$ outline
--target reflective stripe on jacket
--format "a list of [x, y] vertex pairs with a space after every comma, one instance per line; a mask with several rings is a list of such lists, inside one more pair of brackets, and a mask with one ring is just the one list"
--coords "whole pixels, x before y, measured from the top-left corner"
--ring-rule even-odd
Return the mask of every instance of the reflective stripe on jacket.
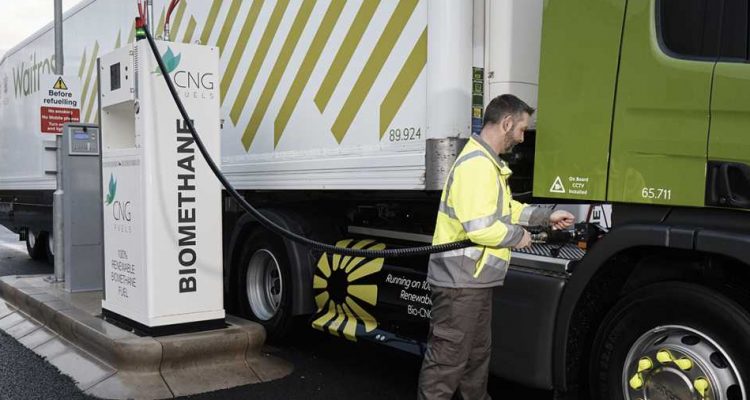
[[514, 200], [507, 182], [512, 172], [508, 167], [479, 136], [472, 136], [453, 165], [443, 190], [432, 244], [440, 244], [470, 239], [478, 246], [430, 255], [428, 282], [432, 285], [442, 287], [488, 287], [502, 285], [508, 268], [512, 247], [520, 242], [523, 236], [523, 226], [548, 225], [551, 210], [529, 206]]

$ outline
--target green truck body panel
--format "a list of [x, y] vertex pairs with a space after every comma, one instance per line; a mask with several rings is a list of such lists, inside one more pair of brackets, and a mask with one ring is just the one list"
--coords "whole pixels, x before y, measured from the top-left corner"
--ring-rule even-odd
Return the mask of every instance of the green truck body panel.
[[708, 152], [708, 159], [714, 161], [726, 161], [750, 164], [750, 65], [743, 62], [739, 63], [731, 62], [719, 62], [716, 67], [714, 75], [711, 109], [710, 136]]
[[[533, 189], [535, 197], [570, 198], [578, 200], [605, 200], [612, 115], [621, 33], [626, 0], [570, 0], [545, 2], [543, 21], [541, 65], [539, 87], [539, 107]], [[555, 185], [558, 176], [560, 185]]]
[[[750, 164], [750, 143], [747, 139], [747, 130], [750, 126], [750, 65], [744, 62], [717, 61], [712, 59], [687, 59], [672, 54], [663, 44], [658, 32], [658, 0], [578, 0], [562, 4], [551, 2], [545, 3], [541, 64], [534, 186], [535, 197], [705, 207], [707, 161], [728, 161]], [[558, 176], [562, 185], [554, 184]]]
[[709, 108], [713, 62], [681, 59], [667, 55], [660, 45], [656, 30], [655, 0], [629, 0], [624, 31], [612, 140], [608, 200], [614, 202], [666, 204], [689, 206], [703, 206], [705, 194], [706, 151], [708, 138]]

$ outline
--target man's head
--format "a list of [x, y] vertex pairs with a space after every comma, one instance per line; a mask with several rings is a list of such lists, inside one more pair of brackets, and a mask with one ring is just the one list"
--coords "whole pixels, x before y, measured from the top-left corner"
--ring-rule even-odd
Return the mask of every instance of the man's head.
[[527, 104], [515, 96], [508, 94], [504, 94], [493, 99], [486, 108], [484, 115], [483, 129], [481, 135], [486, 140], [500, 153], [507, 153], [511, 151], [514, 146], [524, 141], [524, 134], [529, 125], [530, 119], [535, 110]]

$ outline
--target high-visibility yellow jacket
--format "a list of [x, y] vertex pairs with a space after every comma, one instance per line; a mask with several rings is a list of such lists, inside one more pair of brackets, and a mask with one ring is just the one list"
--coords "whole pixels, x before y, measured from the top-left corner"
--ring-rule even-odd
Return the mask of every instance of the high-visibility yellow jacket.
[[477, 288], [503, 285], [511, 254], [511, 247], [519, 243], [523, 236], [523, 226], [548, 225], [551, 210], [529, 206], [514, 200], [507, 181], [512, 172], [509, 168], [479, 136], [473, 135], [456, 160], [444, 186], [432, 244], [440, 244], [469, 239], [478, 245], [462, 249], [431, 255], [428, 270], [428, 282], [433, 286], [459, 288]]

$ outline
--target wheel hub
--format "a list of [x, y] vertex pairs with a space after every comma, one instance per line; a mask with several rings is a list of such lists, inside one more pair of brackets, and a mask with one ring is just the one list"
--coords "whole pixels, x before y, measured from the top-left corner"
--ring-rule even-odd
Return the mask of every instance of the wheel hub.
[[258, 318], [265, 321], [269, 320], [274, 317], [280, 306], [284, 289], [280, 266], [276, 258], [269, 250], [262, 249], [255, 252], [252, 256], [247, 266], [246, 277], [246, 295], [251, 309], [254, 315]]
[[649, 377], [644, 387], [646, 398], [656, 400], [667, 400], [690, 399], [695, 398], [691, 382], [688, 377], [679, 370], [674, 368], [662, 368], [654, 371]]
[[723, 349], [707, 335], [695, 329], [679, 326], [665, 326], [655, 328], [641, 336], [632, 346], [626, 358], [623, 373], [623, 390], [626, 400], [737, 400], [745, 398], [745, 390], [734, 363]]

